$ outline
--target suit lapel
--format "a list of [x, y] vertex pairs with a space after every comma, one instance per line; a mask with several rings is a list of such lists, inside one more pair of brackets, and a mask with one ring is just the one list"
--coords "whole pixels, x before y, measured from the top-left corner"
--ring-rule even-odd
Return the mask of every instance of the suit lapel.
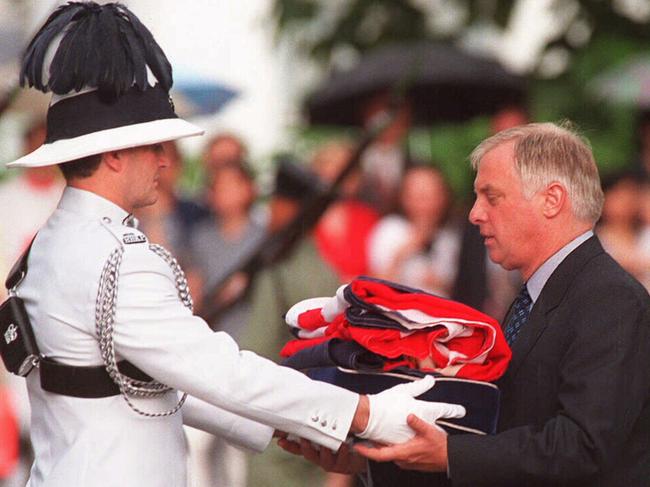
[[551, 275], [544, 286], [540, 295], [532, 308], [528, 321], [522, 328], [512, 348], [512, 359], [506, 375], [513, 378], [522, 364], [548, 325], [548, 314], [559, 305], [576, 275], [587, 262], [604, 251], [598, 239], [594, 236], [589, 239], [579, 246], [564, 259]]

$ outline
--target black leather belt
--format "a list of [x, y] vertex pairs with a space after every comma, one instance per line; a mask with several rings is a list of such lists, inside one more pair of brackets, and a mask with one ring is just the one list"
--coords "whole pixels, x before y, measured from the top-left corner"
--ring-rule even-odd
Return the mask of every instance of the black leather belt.
[[[39, 363], [41, 387], [46, 391], [63, 395], [81, 398], [99, 398], [108, 397], [121, 394], [118, 385], [112, 380], [104, 366], [90, 366], [86, 367], [65, 365], [48, 358], [42, 358]], [[118, 368], [121, 372], [131, 378], [142, 381], [149, 381], [153, 379], [129, 362], [125, 361], [119, 361]]]

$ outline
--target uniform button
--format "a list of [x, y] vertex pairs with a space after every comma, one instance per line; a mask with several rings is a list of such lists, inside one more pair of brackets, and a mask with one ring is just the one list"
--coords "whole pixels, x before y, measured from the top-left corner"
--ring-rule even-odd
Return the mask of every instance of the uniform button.
[[108, 224], [112, 223], [112, 220], [108, 217], [103, 217], [102, 220], [103, 222]]
[[311, 421], [313, 422], [317, 422], [319, 421], [319, 417], [316, 415], [315, 415], [311, 417]]
[[324, 421], [320, 421], [322, 422], [320, 423], [322, 427], [326, 427], [327, 425], [327, 420], [322, 420]]
[[337, 425], [335, 420], [331, 426], [332, 430], [336, 430], [337, 429]]

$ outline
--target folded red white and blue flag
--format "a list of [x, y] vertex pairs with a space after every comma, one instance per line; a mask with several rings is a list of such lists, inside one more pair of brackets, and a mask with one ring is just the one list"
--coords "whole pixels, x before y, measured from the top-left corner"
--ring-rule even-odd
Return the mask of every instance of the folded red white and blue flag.
[[285, 318], [297, 339], [287, 343], [280, 354], [285, 357], [333, 338], [354, 341], [373, 353], [386, 358], [384, 370], [391, 370], [397, 367], [407, 367], [446, 375], [484, 381], [493, 381], [503, 375], [512, 356], [498, 322], [489, 316], [464, 304], [395, 283], [362, 276], [341, 287], [333, 297], [307, 299], [296, 304], [287, 312]]

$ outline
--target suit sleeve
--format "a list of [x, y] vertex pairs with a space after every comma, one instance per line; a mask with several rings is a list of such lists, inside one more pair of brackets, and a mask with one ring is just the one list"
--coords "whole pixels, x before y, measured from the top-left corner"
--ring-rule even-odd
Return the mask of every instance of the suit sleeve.
[[631, 285], [610, 285], [606, 281], [572, 291], [572, 299], [565, 300], [574, 304], [562, 326], [571, 327], [572, 336], [559, 366], [558, 402], [555, 416], [542, 423], [517, 427], [489, 437], [453, 436], [448, 438], [448, 450], [450, 474], [454, 485], [529, 485], [536, 482], [542, 485], [597, 476], [600, 470], [612, 464], [623, 449], [646, 400], [650, 381], [650, 327], [647, 296], [643, 297]]
[[279, 366], [250, 352], [242, 351], [230, 336], [222, 332], [213, 333], [202, 319], [195, 316], [180, 302], [171, 272], [161, 258], [151, 252], [144, 245], [125, 252], [120, 271], [114, 329], [115, 352], [130, 361], [158, 381], [232, 413], [315, 442], [336, 451], [346, 437], [358, 403], [358, 395], [340, 388], [311, 380], [299, 372]]

